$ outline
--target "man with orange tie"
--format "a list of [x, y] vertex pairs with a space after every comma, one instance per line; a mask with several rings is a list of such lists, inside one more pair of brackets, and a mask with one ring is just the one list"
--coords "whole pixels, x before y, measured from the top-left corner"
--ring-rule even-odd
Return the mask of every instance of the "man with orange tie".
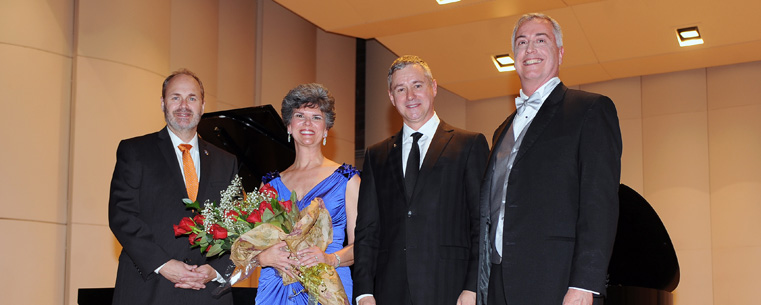
[[224, 282], [220, 274], [225, 271], [230, 262], [227, 256], [208, 259], [197, 249], [191, 249], [187, 238], [175, 238], [173, 227], [182, 217], [193, 216], [185, 207], [181, 199], [188, 198], [202, 203], [207, 200], [219, 201], [220, 191], [225, 189], [238, 171], [237, 161], [234, 156], [199, 138], [196, 129], [204, 110], [204, 92], [202, 83], [196, 75], [184, 68], [169, 75], [163, 82], [161, 104], [167, 126], [158, 132], [121, 141], [117, 150], [117, 160], [112, 179], [109, 203], [109, 226], [123, 248], [120, 255], [113, 300], [113, 304], [233, 304], [230, 292], [220, 296], [213, 296], [215, 285], [209, 281]]

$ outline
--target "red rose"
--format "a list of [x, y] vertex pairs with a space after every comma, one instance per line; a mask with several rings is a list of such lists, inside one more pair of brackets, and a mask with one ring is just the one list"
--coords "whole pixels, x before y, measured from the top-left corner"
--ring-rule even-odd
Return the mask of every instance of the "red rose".
[[270, 203], [271, 202], [264, 200], [266, 201], [262, 201], [259, 205], [259, 212], [263, 214], [266, 209], [268, 209], [274, 213], [274, 211]]
[[225, 216], [229, 218], [234, 220], [235, 218], [239, 216], [239, 213], [235, 211], [227, 211]]
[[195, 233], [191, 233], [189, 236], [189, 242], [191, 245], [195, 245], [196, 240], [197, 238], [197, 234]]
[[257, 210], [255, 210], [251, 212], [247, 218], [246, 221], [250, 223], [257, 223], [262, 222], [261, 212]]
[[213, 224], [210, 229], [209, 233], [212, 235], [213, 239], [223, 239], [227, 237], [228, 233], [228, 231], [223, 227], [217, 224]]
[[277, 191], [268, 183], [261, 187], [260, 192], [261, 193], [268, 197], [273, 199], [277, 198]]
[[291, 212], [292, 207], [292, 203], [291, 200], [286, 200], [288, 201], [281, 202], [282, 205], [286, 211], [287, 212]]
[[192, 229], [195, 225], [195, 224], [192, 219], [188, 218], [190, 217], [186, 217], [181, 219], [179, 225], [173, 225], [175, 236], [178, 236], [192, 231]]
[[186, 217], [182, 219], [181, 220], [179, 226], [183, 229], [189, 232], [190, 231], [192, 231], [192, 228], [195, 227], [195, 223], [193, 221], [190, 217]]
[[203, 226], [203, 221], [204, 223], [205, 217], [201, 214], [197, 214], [193, 219], [197, 225]]
[[177, 225], [173, 225], [174, 233], [176, 237], [184, 234], [188, 232], [183, 230]]

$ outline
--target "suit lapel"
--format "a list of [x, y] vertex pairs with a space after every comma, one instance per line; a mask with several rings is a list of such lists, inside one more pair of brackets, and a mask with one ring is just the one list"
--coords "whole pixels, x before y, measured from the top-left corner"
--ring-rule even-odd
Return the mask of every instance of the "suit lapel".
[[426, 180], [430, 179], [430, 175], [432, 174], [433, 168], [437, 163], [447, 145], [453, 137], [453, 127], [441, 121], [433, 137], [426, 153], [423, 157], [423, 163], [421, 166], [418, 178], [415, 185], [412, 196], [412, 202], [416, 202], [419, 200], [414, 200], [415, 197], [419, 192], [420, 187], [424, 185]]
[[[443, 121], [441, 121], [432, 139], [423, 161], [418, 178], [418, 181], [426, 181], [431, 173], [432, 169], [437, 163], [445, 148], [452, 138], [454, 129]], [[419, 184], [421, 183], [416, 183], [416, 189]]]
[[530, 124], [521, 144], [517, 155], [514, 164], [520, 161], [520, 160], [537, 140], [552, 120], [561, 104], [567, 89], [561, 81], [544, 102], [540, 109]]
[[202, 140], [199, 135], [198, 143], [199, 147], [200, 169], [199, 183], [197, 197], [198, 201], [202, 198], [209, 198], [205, 192], [209, 183], [210, 183], [208, 177], [211, 170], [211, 163], [212, 159], [207, 148], [208, 143]]
[[387, 144], [388, 153], [388, 157], [386, 166], [391, 170], [392, 178], [391, 176], [392, 181], [396, 181], [397, 191], [401, 194], [405, 194], [404, 177], [404, 173], [402, 167], [404, 166], [402, 163], [402, 131], [398, 131], [400, 132], [390, 138]]
[[172, 174], [172, 178], [175, 190], [180, 190], [182, 199], [188, 197], [180, 167], [183, 166], [179, 162], [170, 137], [168, 133], [167, 126], [158, 133], [158, 139], [157, 146], [165, 160], [168, 169]]

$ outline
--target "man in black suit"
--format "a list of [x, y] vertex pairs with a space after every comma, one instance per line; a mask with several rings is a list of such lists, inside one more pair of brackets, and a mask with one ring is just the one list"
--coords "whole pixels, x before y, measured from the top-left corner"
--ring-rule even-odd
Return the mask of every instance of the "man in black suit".
[[404, 126], [397, 134], [368, 148], [365, 155], [359, 199], [355, 239], [354, 290], [359, 305], [374, 304], [433, 304], [438, 305], [475, 304], [479, 219], [479, 189], [488, 154], [488, 145], [483, 135], [455, 128], [440, 120], [434, 111], [433, 102], [438, 88], [427, 64], [416, 56], [402, 56], [393, 63], [388, 73], [388, 92], [391, 102], [403, 118]]
[[191, 249], [187, 238], [175, 238], [173, 227], [182, 217], [193, 216], [185, 207], [181, 199], [190, 198], [202, 203], [206, 200], [219, 201], [220, 191], [224, 190], [237, 172], [237, 162], [234, 156], [199, 138], [196, 129], [204, 109], [204, 93], [202, 83], [192, 72], [182, 69], [167, 77], [163, 84], [161, 104], [167, 126], [159, 132], [121, 141], [117, 150], [117, 160], [111, 184], [109, 207], [109, 226], [123, 248], [120, 255], [114, 294], [113, 304], [232, 304], [232, 296], [228, 293], [216, 298], [211, 293], [217, 285], [206, 284], [212, 280], [223, 282], [220, 272], [225, 272], [230, 262], [227, 256], [208, 260], [198, 249]]
[[513, 49], [516, 69], [522, 84], [520, 96], [516, 98], [517, 112], [509, 116], [495, 132], [492, 150], [482, 185], [481, 200], [481, 246], [479, 258], [479, 304], [585, 304], [600, 303], [605, 289], [607, 269], [616, 233], [618, 214], [618, 191], [622, 145], [617, 115], [613, 102], [606, 96], [566, 88], [559, 80], [558, 73], [564, 53], [561, 28], [556, 21], [544, 14], [527, 14], [516, 23], [513, 35]]

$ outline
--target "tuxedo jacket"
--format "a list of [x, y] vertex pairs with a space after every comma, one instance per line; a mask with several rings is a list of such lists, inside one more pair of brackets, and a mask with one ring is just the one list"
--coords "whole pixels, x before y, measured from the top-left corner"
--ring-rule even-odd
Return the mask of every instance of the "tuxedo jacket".
[[[545, 100], [526, 132], [508, 177], [504, 218], [502, 270], [506, 297], [511, 304], [560, 304], [569, 287], [581, 288], [604, 294], [608, 266], [617, 227], [618, 213], [618, 192], [622, 144], [615, 106], [609, 98], [601, 95], [570, 89], [560, 83]], [[481, 189], [481, 245], [479, 256], [479, 304], [485, 304], [491, 263], [490, 258], [493, 241], [489, 235], [490, 221], [490, 197], [496, 154], [491, 152]], [[500, 125], [494, 135], [492, 147], [498, 148], [506, 136], [515, 112]]]
[[[153, 271], [169, 260], [174, 259], [193, 265], [209, 264], [222, 275], [231, 262], [227, 256], [208, 259], [196, 248], [191, 249], [187, 236], [174, 237], [173, 224], [178, 224], [181, 218], [194, 215], [185, 206], [181, 199], [188, 197], [179, 162], [166, 127], [159, 132], [121, 141], [117, 150], [117, 159], [111, 183], [109, 206], [109, 226], [123, 248], [120, 255], [114, 294], [113, 304], [233, 304], [230, 292], [214, 299], [212, 292], [219, 285], [214, 282], [207, 283], [206, 288], [199, 291], [175, 288], [173, 283]], [[206, 200], [219, 201], [221, 191], [225, 190], [238, 170], [236, 157], [199, 138], [200, 172], [197, 200], [202, 203]]]
[[488, 154], [488, 145], [483, 135], [455, 128], [441, 121], [427, 151], [410, 201], [406, 200], [402, 159], [402, 132], [367, 149], [365, 156], [358, 205], [358, 215], [355, 233], [354, 295], [373, 294], [378, 304], [401, 304], [411, 294], [412, 304], [455, 304], [458, 296], [465, 289], [475, 291], [476, 287], [478, 244], [479, 196], [480, 183], [485, 167]]

